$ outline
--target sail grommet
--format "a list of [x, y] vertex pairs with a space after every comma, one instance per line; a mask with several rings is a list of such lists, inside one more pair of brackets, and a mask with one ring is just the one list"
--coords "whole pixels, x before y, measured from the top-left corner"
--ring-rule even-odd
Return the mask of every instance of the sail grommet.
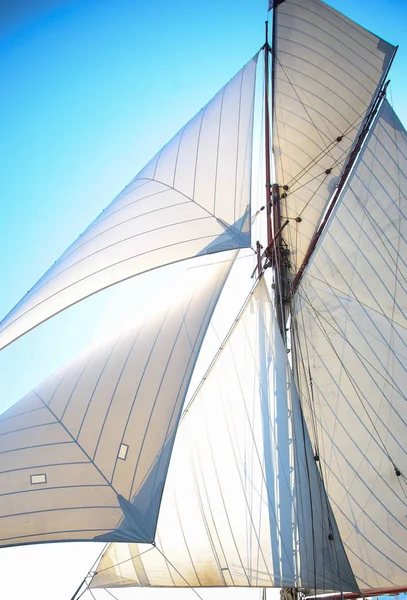
[[333, 169], [329, 168], [325, 170], [325, 174], [330, 174], [332, 170]]
[[328, 535], [328, 538], [331, 542], [334, 538], [334, 536], [332, 532], [331, 531]]
[[287, 191], [289, 188], [289, 186], [288, 185], [284, 185], [282, 186], [283, 190]]
[[286, 195], [288, 194], [284, 193], [282, 194], [281, 194], [280, 198], [285, 198], [288, 196]]
[[315, 461], [318, 462], [319, 462], [320, 458], [318, 453], [317, 452], [314, 456]]
[[400, 478], [401, 474], [400, 470], [396, 467], [395, 468], [395, 473], [398, 478], [399, 476]]
[[342, 141], [343, 137], [344, 136], [338, 136], [336, 139], [337, 143], [338, 142]]
[[299, 223], [302, 222], [302, 218], [298, 216], [298, 217], [295, 218], [295, 221]]

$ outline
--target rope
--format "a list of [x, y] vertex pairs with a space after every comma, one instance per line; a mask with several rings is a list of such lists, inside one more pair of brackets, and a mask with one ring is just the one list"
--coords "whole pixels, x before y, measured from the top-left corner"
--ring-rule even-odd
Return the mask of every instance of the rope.
[[164, 554], [156, 545], [155, 547], [158, 552], [162, 555], [164, 559], [177, 573], [185, 582], [190, 589], [197, 595], [200, 600], [203, 600], [202, 596], [197, 592], [195, 588], [191, 586], [187, 580], [181, 573], [174, 565]]
[[[345, 372], [351, 385], [359, 400], [383, 448], [385, 453], [394, 467], [396, 466], [377, 428], [372, 419], [368, 410], [357, 389], [356, 384], [349, 371], [340, 357], [327, 332], [321, 320], [325, 321], [362, 359], [364, 361], [376, 372], [383, 378], [385, 382], [393, 388], [399, 394], [406, 399], [404, 395], [398, 390], [356, 349], [342, 333], [342, 332], [333, 326], [319, 311], [315, 309], [311, 302], [306, 298], [297, 290], [300, 297], [304, 299], [311, 308], [317, 319], [325, 337], [333, 352], [337, 358]], [[302, 286], [303, 293], [306, 293]]]

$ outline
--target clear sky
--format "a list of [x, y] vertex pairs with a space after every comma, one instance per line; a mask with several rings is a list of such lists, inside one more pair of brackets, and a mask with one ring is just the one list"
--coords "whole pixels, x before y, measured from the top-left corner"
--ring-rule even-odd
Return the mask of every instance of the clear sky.
[[[1, 203], [0, 238], [0, 268], [1, 276], [0, 317], [4, 316], [66, 248], [174, 133], [206, 103], [257, 51], [263, 43], [267, 0], [3, 0], [0, 4], [0, 151]], [[80, 559], [78, 547], [62, 550], [55, 545], [45, 548], [0, 550], [0, 595], [12, 599], [26, 598], [43, 600], [69, 598], [87, 567]], [[5, 407], [38, 373], [38, 384], [52, 364], [56, 368], [64, 356], [63, 347], [72, 347], [89, 333], [83, 309], [79, 307], [70, 313], [83, 315], [81, 332], [71, 328], [71, 320], [61, 321], [57, 333], [44, 329], [43, 338], [34, 332], [5, 351], [0, 361], [0, 408]], [[403, 122], [407, 125], [407, 0], [330, 0], [330, 4], [389, 42], [400, 45], [391, 74], [392, 81], [390, 99]], [[47, 334], [59, 351], [44, 359]]]

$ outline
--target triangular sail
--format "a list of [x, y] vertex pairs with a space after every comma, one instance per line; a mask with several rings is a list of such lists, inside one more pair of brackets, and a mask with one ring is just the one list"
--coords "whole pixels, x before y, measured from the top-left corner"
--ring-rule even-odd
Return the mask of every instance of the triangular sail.
[[233, 261], [228, 253], [222, 263], [201, 267], [199, 285], [185, 293], [181, 299], [139, 326], [131, 326], [112, 339], [88, 351], [44, 382], [0, 417], [1, 490], [0, 497], [0, 546], [64, 540], [153, 541], [162, 491], [182, 406], [205, 333]]
[[254, 92], [257, 58], [257, 54], [150, 162], [68, 249], [2, 322], [0, 329], [0, 349], [47, 319], [91, 294], [140, 273], [194, 256], [250, 246], [250, 198]]
[[272, 305], [263, 279], [257, 287], [180, 423], [160, 511], [155, 547], [135, 544], [110, 546], [96, 570], [92, 585], [96, 587], [123, 586], [166, 586], [170, 587], [205, 586], [300, 586], [332, 590], [350, 590], [357, 589], [316, 469], [311, 447], [303, 422], [295, 386], [287, 377], [286, 351], [275, 321]]
[[405, 586], [407, 578], [407, 390], [407, 133], [386, 100], [382, 106], [360, 157], [328, 226], [302, 279], [295, 301], [296, 342], [300, 387], [315, 445], [319, 447], [326, 487], [351, 565], [361, 589], [375, 589]]
[[274, 79], [273, 144], [276, 169], [276, 183], [289, 189], [281, 189], [281, 214], [284, 221], [287, 217], [291, 220], [284, 233], [290, 247], [290, 261], [295, 272], [301, 264], [322, 213], [339, 179], [340, 174], [374, 96], [382, 82], [395, 51], [393, 47], [319, 0], [282, 0], [275, 9]]

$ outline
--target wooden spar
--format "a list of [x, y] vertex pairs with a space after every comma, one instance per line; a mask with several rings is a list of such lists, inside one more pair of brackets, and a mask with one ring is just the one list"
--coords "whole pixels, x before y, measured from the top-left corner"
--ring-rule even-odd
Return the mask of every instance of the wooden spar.
[[[278, 184], [271, 184], [270, 153], [270, 121], [269, 98], [269, 53], [271, 49], [268, 42], [268, 24], [266, 21], [265, 65], [265, 91], [264, 95], [265, 109], [265, 149], [266, 171], [267, 247], [265, 254], [269, 264], [274, 266], [274, 278], [275, 306], [279, 328], [284, 339], [286, 338], [285, 325], [285, 315], [284, 298], [285, 294], [284, 285], [283, 260], [281, 244], [282, 240], [281, 231], [280, 193]], [[274, 51], [276, 34], [275, 15], [273, 15], [273, 31], [272, 36], [273, 40], [272, 63], [272, 110], [274, 110], [274, 88], [275, 66], [275, 55]]]
[[271, 216], [272, 212], [271, 203], [272, 202], [271, 193], [270, 150], [270, 126], [269, 103], [269, 55], [270, 47], [268, 41], [268, 23], [266, 20], [265, 25], [265, 32], [264, 61], [264, 77], [265, 81], [264, 88], [265, 120], [265, 176], [266, 180], [265, 184], [266, 192], [266, 207], [267, 229], [267, 247], [269, 247], [272, 242], [272, 231]]
[[387, 594], [392, 595], [396, 595], [407, 592], [407, 587], [394, 587], [392, 588], [379, 588], [363, 590], [363, 589], [358, 593], [341, 593], [325, 594], [318, 596], [306, 596], [304, 600], [309, 600], [313, 599], [322, 600], [341, 600], [342, 598], [345, 600], [355, 600], [361, 598], [371, 597], [385, 595]]

